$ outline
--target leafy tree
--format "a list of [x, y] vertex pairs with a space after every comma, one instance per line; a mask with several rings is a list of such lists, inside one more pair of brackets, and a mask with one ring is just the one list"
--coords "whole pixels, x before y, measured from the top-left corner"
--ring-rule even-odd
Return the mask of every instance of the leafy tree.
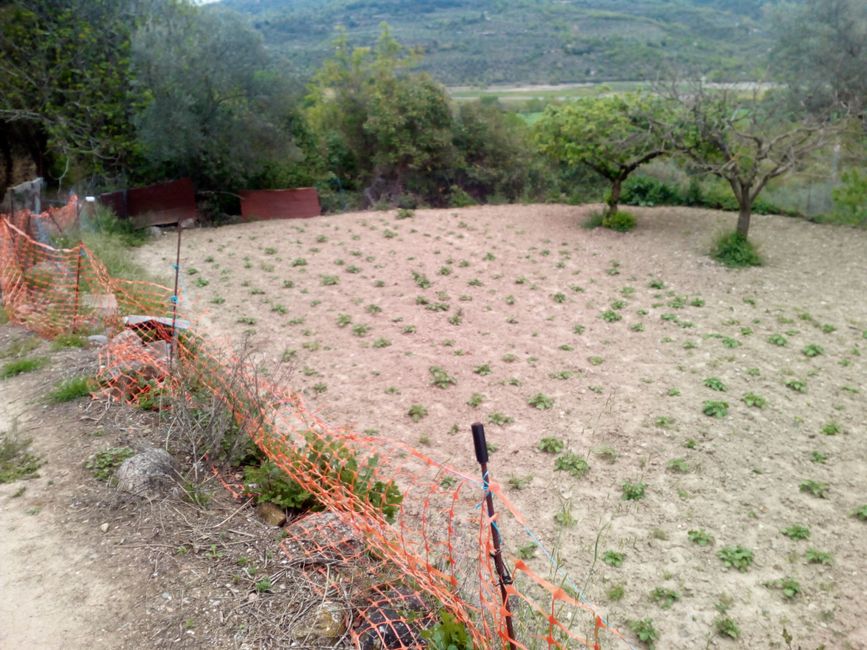
[[729, 183], [739, 207], [736, 234], [745, 241], [748, 235], [754, 202], [769, 181], [797, 168], [804, 163], [811, 152], [825, 145], [832, 129], [827, 122], [812, 118], [799, 120], [778, 98], [762, 99], [757, 91], [746, 97], [736, 88], [711, 89], [700, 82], [685, 90], [674, 83], [668, 97], [673, 103], [670, 119], [654, 120], [662, 136], [670, 141], [672, 147], [686, 157], [697, 171], [717, 176]]
[[658, 111], [657, 102], [651, 98], [635, 94], [595, 97], [557, 106], [549, 106], [536, 126], [540, 151], [556, 160], [569, 165], [585, 165], [609, 181], [611, 188], [607, 201], [605, 216], [611, 216], [617, 212], [622, 185], [629, 175], [643, 164], [664, 154], [666, 150], [649, 118]]
[[414, 64], [416, 57], [392, 37], [387, 25], [385, 24], [374, 48], [351, 48], [344, 34], [337, 38], [335, 53], [316, 74], [310, 87], [307, 116], [320, 144], [320, 155], [331, 171], [353, 189], [363, 190], [368, 202], [397, 197], [408, 189], [422, 190], [433, 201], [446, 186], [455, 155], [451, 140], [452, 118], [445, 90], [426, 75], [405, 73], [405, 69]]
[[129, 114], [140, 99], [129, 75], [131, 34], [143, 10], [144, 2], [109, 0], [17, 0], [0, 3], [0, 113], [7, 169], [13, 147], [27, 151], [41, 175], [48, 175], [52, 168], [56, 177], [62, 178], [71, 172], [76, 176], [103, 179], [117, 177], [135, 159], [136, 147]]
[[477, 200], [484, 201], [493, 195], [501, 199], [516, 200], [525, 193], [529, 180], [529, 170], [534, 161], [529, 129], [524, 121], [514, 113], [505, 111], [497, 103], [471, 102], [461, 104], [458, 109], [454, 127], [454, 142], [459, 154], [457, 174], [457, 183]]
[[269, 164], [299, 156], [292, 143], [293, 117], [293, 97], [285, 76], [269, 57], [259, 35], [232, 13], [217, 10], [205, 11], [180, 3], [154, 14], [138, 29], [133, 38], [133, 66], [138, 83], [146, 89], [147, 103], [134, 115], [137, 132], [148, 166], [147, 174], [153, 178], [190, 176], [202, 187], [229, 190], [245, 186], [253, 178], [266, 176]]
[[785, 4], [778, 8], [773, 15], [777, 41], [770, 54], [771, 67], [788, 83], [793, 98], [809, 110], [821, 112], [841, 103], [853, 115], [864, 110], [867, 99], [867, 75], [864, 70], [867, 59], [867, 4], [862, 0], [808, 0], [801, 5]]

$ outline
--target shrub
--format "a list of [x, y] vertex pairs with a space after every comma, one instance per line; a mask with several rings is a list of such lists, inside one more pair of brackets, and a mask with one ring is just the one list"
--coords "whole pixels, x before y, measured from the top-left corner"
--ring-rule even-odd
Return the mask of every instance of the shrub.
[[636, 224], [636, 219], [632, 214], [623, 211], [619, 211], [612, 214], [608, 214], [603, 216], [601, 223], [603, 227], [619, 232], [627, 232], [633, 229]]
[[[375, 478], [378, 456], [373, 456], [360, 463], [355, 452], [340, 440], [307, 434], [305, 448], [289, 456], [290, 466], [298, 470], [299, 474], [315, 475], [319, 484], [339, 484], [355, 495], [361, 501], [380, 511], [389, 522], [393, 520], [404, 497], [393, 481], [384, 482]], [[285, 508], [296, 510], [321, 509], [321, 504], [296, 481], [270, 460], [259, 466], [246, 467], [244, 471], [246, 488], [257, 495], [257, 502], [268, 501]]]
[[830, 219], [835, 222], [867, 227], [867, 174], [863, 174], [855, 168], [842, 174], [842, 184], [833, 190], [834, 208]]
[[711, 250], [711, 256], [726, 266], [736, 268], [762, 265], [762, 260], [757, 250], [747, 238], [734, 232], [721, 235], [715, 241]]
[[676, 205], [682, 205], [686, 203], [686, 198], [682, 195], [677, 187], [673, 187], [655, 178], [644, 176], [632, 176], [624, 182], [620, 199], [623, 204], [641, 206]]

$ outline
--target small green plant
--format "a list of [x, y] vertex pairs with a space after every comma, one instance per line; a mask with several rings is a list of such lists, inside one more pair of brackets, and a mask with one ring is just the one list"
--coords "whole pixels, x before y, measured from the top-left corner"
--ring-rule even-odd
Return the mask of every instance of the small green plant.
[[565, 471], [575, 478], [579, 479], [585, 476], [591, 468], [585, 459], [572, 452], [567, 452], [556, 458], [555, 463], [555, 470], [560, 471]]
[[735, 640], [740, 637], [741, 632], [734, 620], [729, 617], [721, 616], [715, 620], [714, 625], [716, 631], [720, 636], [724, 636]]
[[762, 260], [758, 252], [751, 242], [744, 236], [736, 232], [721, 234], [715, 241], [711, 250], [711, 257], [731, 268], [738, 268], [762, 265]]
[[0, 370], [0, 379], [7, 379], [22, 374], [35, 371], [44, 367], [48, 362], [47, 358], [38, 357], [34, 358], [26, 358], [14, 360], [4, 364]]
[[611, 587], [607, 592], [607, 597], [610, 601], [615, 602], [619, 602], [624, 597], [625, 593], [625, 587], [621, 584], [616, 584]]
[[728, 403], [724, 401], [704, 401], [702, 412], [707, 416], [711, 417], [722, 418], [726, 416], [728, 412]]
[[521, 490], [525, 488], [531, 484], [533, 477], [531, 476], [513, 476], [508, 479], [507, 483], [510, 487], [516, 490]]
[[701, 529], [694, 529], [688, 531], [687, 535], [689, 540], [699, 546], [711, 546], [714, 542], [713, 536], [708, 532]]
[[126, 460], [135, 454], [134, 450], [129, 447], [113, 447], [97, 453], [88, 458], [84, 465], [92, 474], [97, 479], [103, 481], [108, 481], [113, 475], [116, 469]]
[[654, 421], [654, 426], [665, 429], [673, 426], [675, 422], [674, 418], [670, 416], [658, 416]]
[[621, 487], [622, 491], [622, 498], [625, 500], [636, 501], [641, 499], [645, 496], [646, 490], [646, 484], [642, 482], [633, 483], [628, 481], [623, 483]]
[[80, 376], [68, 379], [61, 382], [49, 393], [49, 399], [54, 402], [65, 402], [88, 396], [99, 387], [93, 378], [89, 377]]
[[793, 540], [805, 540], [810, 538], [810, 530], [808, 527], [798, 524], [794, 524], [781, 531], [783, 535]]
[[518, 548], [518, 554], [521, 559], [527, 560], [531, 559], [536, 556], [536, 552], [538, 548], [537, 544], [533, 542]]
[[485, 399], [483, 395], [479, 393], [473, 393], [470, 398], [467, 402], [467, 405], [471, 407], [476, 408], [482, 404]]
[[388, 347], [392, 344], [387, 338], [379, 337], [372, 343], [372, 347], [376, 349], [380, 349]]
[[9, 483], [14, 481], [38, 477], [38, 470], [43, 462], [34, 454], [29, 451], [31, 440], [19, 437], [14, 429], [9, 432], [0, 432], [0, 484]]
[[433, 366], [429, 368], [429, 372], [432, 378], [431, 384], [441, 389], [444, 389], [457, 383], [456, 379], [452, 376], [448, 374], [446, 370], [438, 366]]
[[528, 405], [540, 410], [548, 410], [554, 407], [554, 399], [542, 393], [537, 393], [528, 400]]
[[430, 288], [431, 284], [430, 280], [423, 274], [416, 271], [412, 271], [412, 276], [415, 283], [419, 288], [424, 289]]
[[768, 585], [778, 588], [782, 591], [783, 597], [787, 600], [793, 600], [801, 593], [802, 589], [798, 581], [790, 577], [785, 577]]
[[603, 553], [602, 560], [604, 563], [612, 567], [619, 568], [623, 563], [625, 559], [625, 554], [611, 550], [608, 550]]
[[667, 464], [667, 468], [671, 471], [675, 473], [683, 474], [688, 473], [689, 469], [688, 465], [686, 460], [682, 458], [674, 458]]
[[861, 506], [852, 512], [852, 516], [857, 519], [861, 521], [867, 522], [867, 504]]
[[552, 454], [559, 454], [564, 448], [564, 442], [560, 439], [552, 437], [545, 437], [540, 440], [538, 447], [540, 451]]
[[593, 450], [596, 457], [610, 464], [615, 462], [618, 458], [618, 454], [616, 450], [609, 446], [605, 446]]
[[423, 405], [417, 404], [412, 404], [407, 413], [410, 418], [415, 422], [418, 422], [422, 419], [428, 415], [428, 411]]
[[662, 587], [658, 587], [650, 592], [650, 600], [663, 609], [670, 609], [674, 603], [678, 601], [680, 597], [679, 593], [670, 589]]
[[333, 286], [339, 284], [339, 277], [330, 275], [324, 275], [320, 278], [322, 286]]
[[720, 392], [725, 392], [726, 388], [725, 384], [719, 379], [715, 377], [709, 377], [704, 380], [704, 386], [712, 390]]
[[642, 642], [651, 650], [655, 649], [655, 644], [659, 637], [657, 632], [651, 619], [645, 617], [645, 619], [629, 621], [628, 625], [630, 629], [638, 638]]
[[834, 421], [831, 421], [822, 426], [820, 432], [824, 435], [829, 436], [833, 436], [841, 433], [842, 429], [838, 423]]
[[250, 326], [254, 326], [256, 323], [256, 319], [252, 317], [240, 317], [236, 319], [238, 323]]
[[722, 337], [720, 340], [723, 346], [727, 348], [732, 349], [740, 347], [741, 343], [735, 339], [728, 337]]
[[802, 393], [806, 392], [807, 388], [806, 382], [802, 380], [793, 379], [786, 382], [785, 385], [788, 388], [796, 392]]
[[830, 456], [826, 453], [818, 451], [813, 451], [810, 456], [810, 460], [815, 463], [822, 464], [826, 463], [829, 457]]
[[826, 483], [813, 480], [805, 480], [799, 484], [799, 489], [800, 491], [811, 495], [818, 498], [826, 498], [830, 486]]
[[352, 331], [354, 335], [360, 337], [364, 337], [371, 329], [369, 325], [359, 323], [352, 327]]
[[513, 418], [509, 416], [499, 412], [492, 412], [488, 417], [489, 423], [494, 424], [498, 426], [505, 426], [514, 422]]
[[349, 314], [339, 313], [336, 322], [338, 327], [343, 328], [347, 326], [352, 323], [352, 318]]
[[768, 342], [776, 346], [780, 347], [784, 347], [788, 345], [788, 340], [783, 335], [779, 334], [773, 334], [768, 338]]
[[717, 554], [719, 558], [727, 568], [734, 568], [741, 572], [746, 572], [752, 564], [754, 559], [753, 552], [749, 549], [739, 546], [728, 546], [719, 550]]
[[415, 215], [414, 210], [407, 208], [402, 207], [397, 210], [396, 217], [397, 220], [403, 220], [411, 218]]
[[810, 358], [816, 357], [824, 354], [824, 349], [820, 346], [815, 344], [811, 344], [802, 349], [802, 354]]
[[485, 363], [474, 368], [473, 372], [478, 375], [482, 376], [486, 376], [492, 374], [492, 370], [489, 364]]
[[615, 322], [622, 320], [622, 315], [616, 311], [612, 310], [607, 310], [602, 312], [600, 317], [605, 321], [610, 323]]
[[830, 565], [834, 562], [831, 553], [818, 550], [814, 548], [808, 548], [805, 554], [805, 559], [810, 564]]
[[754, 393], [750, 392], [745, 394], [742, 398], [742, 400], [747, 406], [762, 409], [766, 406], [766, 399]]

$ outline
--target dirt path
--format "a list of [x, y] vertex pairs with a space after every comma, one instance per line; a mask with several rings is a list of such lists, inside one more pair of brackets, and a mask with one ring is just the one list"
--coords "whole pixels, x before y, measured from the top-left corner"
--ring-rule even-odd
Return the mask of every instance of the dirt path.
[[[65, 493], [55, 486], [63, 469], [48, 463], [34, 480], [0, 485], [0, 601], [0, 648], [39, 648], [43, 649], [106, 648], [117, 647], [115, 637], [119, 610], [126, 604], [121, 586], [101, 569], [98, 560], [87, 541], [80, 543], [58, 519], [56, 512]], [[57, 431], [37, 416], [44, 410], [35, 397], [41, 393], [39, 377], [23, 377], [3, 382], [0, 404], [0, 431], [17, 430], [20, 434], [33, 439], [33, 450], [44, 459], [57, 443]], [[23, 486], [25, 493], [16, 496]], [[101, 534], [95, 525], [95, 534]]]

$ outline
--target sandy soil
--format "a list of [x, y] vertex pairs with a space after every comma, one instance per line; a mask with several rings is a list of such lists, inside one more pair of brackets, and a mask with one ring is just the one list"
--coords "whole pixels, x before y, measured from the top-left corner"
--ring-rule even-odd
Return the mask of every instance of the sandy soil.
[[[849, 514], [867, 501], [867, 331], [867, 233], [779, 217], [755, 216], [752, 236], [768, 262], [763, 268], [735, 271], [722, 268], [704, 255], [716, 233], [733, 226], [734, 215], [695, 209], [634, 209], [640, 226], [628, 235], [579, 227], [590, 207], [510, 206], [417, 211], [411, 220], [374, 212], [185, 232], [182, 281], [188, 310], [212, 335], [236, 342], [247, 334], [255, 350], [274, 367], [294, 367], [291, 381], [328, 420], [421, 445], [467, 472], [475, 471], [468, 425], [500, 413], [514, 420], [505, 426], [489, 425], [493, 474], [501, 480], [529, 477], [528, 485], [511, 493], [541, 538], [554, 546], [568, 570], [618, 626], [637, 618], [651, 618], [660, 634], [660, 647], [783, 647], [784, 627], [801, 647], [866, 648], [867, 638], [862, 603], [867, 591], [864, 540], [867, 526]], [[554, 469], [555, 457], [537, 449], [542, 437], [556, 437], [591, 465], [581, 480]], [[174, 237], [167, 236], [139, 250], [139, 260], [156, 273], [165, 274], [173, 261]], [[716, 556], [720, 548], [736, 544], [752, 549], [756, 560], [748, 572], [728, 571]], [[739, 641], [724, 640], [713, 632], [721, 608], [742, 630]], [[625, 554], [620, 568], [592, 561], [597, 534], [600, 548]], [[663, 610], [648, 594], [658, 586], [678, 592], [673, 607]], [[443, 367], [457, 382], [446, 389], [431, 387], [430, 366]], [[646, 497], [638, 501], [622, 500], [624, 481], [646, 483]], [[729, 414], [719, 419], [702, 414], [705, 401], [727, 401]], [[798, 489], [808, 479], [830, 485], [825, 498], [816, 498]], [[797, 579], [802, 592], [789, 601], [776, 586], [785, 577]], [[780, 532], [795, 523], [810, 527], [810, 540], [794, 541]], [[690, 542], [687, 530], [705, 529], [716, 541], [705, 548]], [[807, 563], [808, 547], [832, 553], [832, 565]], [[527, 403], [538, 392], [553, 399], [552, 409], [538, 410]], [[741, 400], [749, 392], [766, 399], [765, 408], [750, 407]], [[554, 517], [565, 508], [578, 525], [558, 526]], [[417, 403], [428, 415], [415, 423], [407, 413]], [[717, 392], [704, 384], [715, 377], [726, 390]], [[801, 350], [817, 345], [823, 353], [809, 358]], [[805, 393], [786, 386], [793, 379], [805, 383]], [[625, 590], [621, 601], [610, 594], [620, 584]]]

